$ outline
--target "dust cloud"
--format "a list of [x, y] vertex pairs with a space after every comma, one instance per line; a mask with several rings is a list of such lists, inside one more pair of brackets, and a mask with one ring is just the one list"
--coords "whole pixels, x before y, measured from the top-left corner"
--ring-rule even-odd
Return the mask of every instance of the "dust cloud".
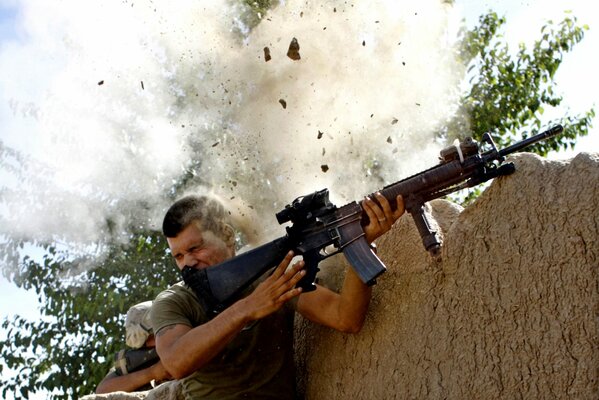
[[[23, 0], [17, 37], [0, 47], [0, 93], [2, 188], [0, 200], [0, 234], [88, 246], [110, 240], [126, 240], [128, 229], [140, 227], [158, 228], [176, 186], [182, 192], [211, 191], [230, 203], [238, 216], [245, 217], [267, 237], [283, 234], [273, 215], [297, 196], [328, 187], [333, 201], [340, 206], [435, 163], [440, 146], [433, 135], [450, 115], [456, 83], [448, 33], [449, 5], [439, 0], [418, 1], [323, 2], [287, 1], [277, 4], [265, 15], [257, 15], [245, 6], [225, 0], [162, 2], [148, 0], [101, 2], [63, 1], [58, 5], [40, 0]], [[287, 56], [294, 38], [298, 47], [296, 57]], [[179, 179], [187, 172], [184, 185]]]

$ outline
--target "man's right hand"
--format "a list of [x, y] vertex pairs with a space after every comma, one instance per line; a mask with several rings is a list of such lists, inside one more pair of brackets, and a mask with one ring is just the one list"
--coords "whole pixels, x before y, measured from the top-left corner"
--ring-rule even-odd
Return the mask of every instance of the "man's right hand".
[[288, 268], [294, 256], [294, 252], [290, 251], [279, 265], [269, 277], [257, 286], [255, 290], [248, 296], [240, 301], [240, 305], [249, 311], [249, 318], [253, 321], [263, 318], [277, 311], [288, 301], [302, 293], [301, 288], [295, 288], [296, 285], [305, 274], [304, 265], [303, 261], [297, 262]]
[[181, 324], [170, 325], [159, 330], [156, 334], [157, 351], [164, 366], [175, 379], [181, 379], [207, 364], [214, 357], [248, 324], [256, 320], [266, 317], [279, 309], [288, 301], [301, 293], [301, 289], [294, 288], [297, 283], [305, 274], [302, 270], [305, 264], [301, 261], [288, 268], [294, 255], [290, 251], [284, 259], [269, 277], [264, 281], [248, 296], [236, 302], [208, 322], [193, 328], [187, 325]]

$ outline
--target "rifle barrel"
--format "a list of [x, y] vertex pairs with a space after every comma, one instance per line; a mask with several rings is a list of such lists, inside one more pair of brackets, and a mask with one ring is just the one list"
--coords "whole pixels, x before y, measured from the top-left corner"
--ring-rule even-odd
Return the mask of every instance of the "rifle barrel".
[[516, 152], [533, 144], [537, 142], [559, 134], [564, 131], [562, 125], [557, 125], [545, 131], [526, 139], [498, 151], [500, 156], [505, 156], [512, 153]]

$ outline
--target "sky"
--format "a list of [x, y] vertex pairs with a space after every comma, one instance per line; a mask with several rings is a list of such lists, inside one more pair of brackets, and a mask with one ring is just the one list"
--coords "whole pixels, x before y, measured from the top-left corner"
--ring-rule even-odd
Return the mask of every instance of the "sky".
[[[556, 75], [558, 93], [562, 93], [569, 108], [581, 113], [599, 103], [599, 77], [596, 72], [599, 65], [599, 57], [596, 53], [599, 43], [599, 6], [596, 2], [581, 0], [564, 2], [560, 1], [520, 1], [516, 0], [500, 1], [486, 1], [464, 0], [456, 2], [459, 13], [465, 16], [468, 22], [476, 22], [478, 14], [486, 10], [491, 9], [507, 17], [507, 24], [504, 33], [508, 43], [515, 45], [521, 42], [528, 44], [537, 37], [542, 26], [549, 20], [556, 22], [562, 20], [567, 10], [578, 19], [579, 23], [588, 25], [590, 29], [586, 31], [584, 39], [576, 46], [572, 52], [567, 54]], [[567, 159], [582, 151], [599, 152], [599, 124], [595, 123], [589, 135], [578, 140], [575, 150], [552, 154], [549, 158], [562, 159]]]
[[[42, 97], [38, 87], [54, 83], [43, 80], [44, 76], [58, 76], [54, 84], [58, 87], [64, 87], [64, 94], [59, 93], [54, 97], [57, 108], [63, 107], [65, 99], [69, 99], [69, 91], [75, 90], [60, 72], [72, 67], [63, 63], [60, 58], [64, 49], [60, 47], [57, 26], [47, 26], [43, 24], [44, 3], [37, 1], [0, 0], [0, 51], [6, 51], [13, 46], [19, 46], [19, 41], [26, 40], [19, 16], [24, 16], [31, 32], [36, 32], [39, 42], [30, 49], [56, 49], [58, 56], [53, 58], [51, 50], [42, 55], [27, 52], [13, 53], [22, 56], [22, 70], [14, 67], [15, 63], [11, 61], [10, 66], [2, 65], [6, 60], [0, 52], [0, 71], [5, 72], [0, 79], [0, 85], [11, 88], [12, 93], [20, 93], [26, 101], [7, 104], [11, 99], [0, 96], [0, 115], [0, 138], [12, 144], [21, 143], [25, 148], [38, 146], [38, 144], [21, 140], [19, 135], [13, 132], [24, 132], [30, 128], [27, 124], [13, 120], [15, 114], [30, 115], [36, 112], [35, 107], [28, 107], [32, 102], [49, 100]], [[583, 23], [587, 23], [590, 27], [583, 41], [566, 58], [556, 77], [558, 91], [562, 92], [568, 105], [573, 111], [582, 112], [597, 104], [599, 89], [598, 71], [599, 63], [595, 49], [599, 48], [599, 14], [595, 2], [579, 0], [567, 2], [567, 8]], [[135, 56], [127, 54], [107, 54], [114, 49], [103, 47], [100, 38], [113, 37], [105, 30], [96, 32], [87, 30], [83, 27], [73, 26], [74, 32], [88, 33], [89, 37], [82, 38], [82, 43], [87, 42], [97, 44], [101, 52], [96, 54], [81, 50], [78, 54], [85, 63], [90, 58], [99, 59], [106, 53], [106, 59], [98, 66], [94, 63], [95, 73], [87, 89], [98, 97], [104, 94], [101, 89], [113, 90], [103, 103], [85, 104], [85, 99], [81, 98], [81, 106], [74, 111], [85, 113], [88, 108], [100, 108], [102, 112], [100, 116], [110, 115], [114, 120], [114, 124], [126, 124], [130, 114], [114, 115], [115, 111], [111, 105], [128, 95], [127, 101], [137, 102], [148, 109], [143, 111], [150, 114], [156, 111], [149, 106], [159, 107], [161, 102], [149, 98], [160, 90], [159, 83], [152, 83], [150, 79], [151, 75], [136, 74], [134, 84], [141, 88], [134, 97], [124, 92], [120, 87], [112, 86], [110, 80], [102, 77], [109, 77], [119, 60]], [[475, 1], [463, 0], [456, 1], [454, 18], [464, 17], [469, 24], [475, 23], [479, 15], [487, 10], [492, 9], [506, 16], [508, 22], [505, 31], [508, 42], [515, 45], [520, 42], [528, 43], [537, 36], [543, 23], [549, 19], [556, 21], [563, 17], [564, 1]], [[290, 84], [288, 79], [275, 80], [268, 76], [260, 76], [262, 87], [278, 101], [280, 93], [288, 93], [287, 100], [290, 105], [301, 102], [301, 97], [310, 95], [301, 91], [297, 84], [311, 78], [316, 85], [324, 85], [330, 81], [330, 75], [320, 77], [317, 70], [309, 70], [304, 74], [277, 64], [276, 58], [271, 64], [273, 68], [271, 74], [278, 77], [293, 77]], [[369, 125], [371, 117], [367, 115], [362, 119], [355, 110], [367, 108], [366, 103], [354, 104], [344, 103], [317, 103], [321, 99], [311, 98], [319, 107], [336, 109], [335, 113], [327, 114], [323, 111], [323, 118], [319, 126], [327, 126], [324, 141], [335, 135], [335, 130], [351, 129], [346, 126], [368, 126], [376, 130], [376, 137], [387, 139], [388, 133], [380, 125]], [[0, 276], [0, 318], [16, 314], [32, 318], [37, 318], [35, 295], [16, 288]], [[300, 130], [306, 128], [306, 121], [299, 118], [289, 123], [289, 115], [284, 116], [288, 120], [259, 114], [259, 108], [251, 108], [244, 105], [238, 105], [241, 110], [233, 125], [248, 127], [258, 132], [270, 129], [275, 129], [283, 123], [288, 123], [288, 129]], [[158, 137], [144, 137], [144, 145], [137, 148], [127, 149], [136, 162], [154, 163], [160, 167], [158, 176], [167, 177], [172, 173], [167, 159], [153, 158], [149, 160], [143, 154], [178, 154], [185, 151], [184, 147], [164, 150], [165, 143]], [[552, 155], [551, 158], [569, 158], [581, 151], [599, 152], [599, 132], [596, 126], [588, 137], [580, 139], [575, 151]], [[406, 91], [422, 98], [440, 96], [435, 93], [426, 93], [427, 87], [414, 84], [410, 86], [405, 82], [389, 89], [402, 93]], [[254, 65], [229, 53], [222, 52], [221, 57], [230, 62], [239, 63], [248, 70], [253, 70]], [[81, 129], [79, 123], [73, 115], [58, 114], [67, 120], [60, 129]], [[156, 176], [142, 175], [139, 180], [148, 184], [129, 194], [134, 197], [142, 193], [156, 180]], [[384, 97], [382, 93], [370, 92], [366, 81], [364, 87], [360, 87], [362, 95], [370, 102]], [[193, 103], [189, 113], [193, 115], [194, 109], [203, 106], [212, 113], [217, 107], [210, 107], [211, 102], [217, 103], [219, 99], [203, 99], [204, 103]], [[418, 33], [420, 29], [433, 30], [437, 18], [443, 18], [438, 14], [431, 12], [428, 16], [431, 26], [410, 27]], [[32, 80], [14, 80], [23, 86], [14, 88], [10, 75], [24, 73], [32, 73]], [[141, 121], [138, 126], [129, 127], [134, 133], [150, 124], [154, 124], [166, 129], [164, 121]], [[208, 117], [203, 121], [196, 116], [186, 118], [198, 125], [208, 125], [215, 122]], [[93, 146], [104, 157], [109, 157], [110, 152], [101, 153], [102, 142], [94, 142], [90, 135], [90, 143], [80, 144]], [[74, 172], [59, 183], [66, 185], [82, 178], [76, 174], [77, 167]], [[425, 123], [425, 118], [410, 119], [406, 115], [405, 120], [410, 127]], [[243, 82], [235, 82], [236, 87], [251, 97], [251, 87], [247, 87]], [[422, 148], [422, 154], [428, 155], [424, 159], [430, 160], [438, 149], [432, 148]], [[118, 33], [121, 24], [126, 25], [127, 21], [115, 17], [113, 29]], [[356, 76], [348, 72], [349, 78], [355, 80], [367, 75], [367, 71], [357, 71]], [[297, 110], [296, 114], [310, 114], [310, 106], [305, 105]], [[104, 121], [99, 118], [90, 129], [102, 130]], [[155, 47], [152, 56], [159, 60], [164, 60], [165, 56]], [[337, 181], [331, 179], [332, 173], [322, 182], [328, 186], [335, 186]], [[99, 169], [94, 177], [99, 182], [104, 182], [106, 178]], [[394, 116], [383, 107], [380, 111], [389, 121]], [[59, 157], [45, 159], [49, 163], [66, 162]], [[316, 60], [316, 68], [329, 68], [322, 60]], [[332, 157], [338, 150], [331, 146], [327, 150], [327, 156]], [[154, 74], [183, 73], [175, 70], [166, 71], [153, 71]], [[82, 207], [81, 214], [93, 216], [93, 211]], [[332, 48], [328, 51], [341, 60], [343, 53], [335, 53], [336, 49]], [[295, 188], [287, 196], [298, 195], [304, 192]], [[217, 38], [221, 33], [216, 25], [211, 33]], [[379, 75], [389, 74], [391, 70], [375, 69]], [[140, 32], [153, 28], [146, 26], [134, 27]], [[365, 42], [372, 38], [366, 33], [356, 32], [364, 37]], [[415, 140], [402, 136], [411, 145], [417, 146]], [[68, 148], [56, 147], [58, 154], [63, 154]], [[327, 26], [329, 32], [334, 32], [334, 25], [330, 22]], [[221, 49], [231, 44], [227, 41], [219, 43]], [[277, 161], [276, 157], [271, 154], [265, 154], [266, 158]], [[48, 221], [47, 227], [52, 230], [55, 225], [53, 221]], [[272, 32], [261, 32], [265, 37], [274, 36]], [[69, 77], [79, 78], [75, 69]], [[231, 73], [228, 77], [231, 81], [235, 81], [235, 74]], [[95, 231], [95, 226], [91, 224], [87, 233]], [[304, 168], [300, 163], [291, 167], [298, 169]], [[273, 40], [271, 46], [274, 50], [278, 42]], [[219, 171], [212, 171], [217, 177], [222, 178]], [[307, 45], [302, 49], [309, 49], [309, 42], [299, 42]], [[49, 142], [44, 146], [55, 146], [57, 143]], [[219, 164], [220, 169], [226, 169], [227, 164]], [[264, 146], [272, 147], [273, 143], [265, 142]], [[106, 190], [112, 190], [111, 186], [101, 186]], [[40, 10], [37, 14], [33, 11], [37, 5]], [[343, 126], [339, 119], [348, 119]], [[230, 137], [234, 137], [235, 126], [232, 129]], [[431, 104], [430, 112], [438, 108]], [[397, 135], [404, 135], [403, 131], [396, 131]], [[320, 154], [321, 141], [316, 152]], [[389, 60], [390, 64], [402, 60]], [[303, 142], [297, 142], [295, 146], [302, 146]], [[354, 193], [347, 193], [346, 197], [352, 197]], [[74, 43], [72, 48], [76, 48], [80, 43]], [[129, 76], [123, 76], [123, 81], [128, 80]], [[339, 175], [337, 179], [342, 180], [345, 176]], [[286, 16], [282, 15], [280, 20], [285, 21]], [[442, 81], [437, 87], [444, 88]], [[260, 135], [253, 140], [262, 140]], [[157, 21], [154, 27], [161, 27]], [[293, 172], [289, 171], [287, 176], [292, 176]], [[114, 172], [108, 175], [114, 179]], [[102, 78], [107, 81], [100, 85]], [[209, 62], [219, 62], [216, 58]], [[435, 75], [435, 71], [431, 71], [431, 77]], [[73, 12], [86, 12], [77, 9]], [[309, 25], [303, 28], [309, 31]], [[261, 99], [251, 98], [257, 102]], [[263, 129], [260, 124], [267, 125]], [[400, 129], [394, 125], [392, 129]], [[357, 188], [358, 193], [363, 188]]]

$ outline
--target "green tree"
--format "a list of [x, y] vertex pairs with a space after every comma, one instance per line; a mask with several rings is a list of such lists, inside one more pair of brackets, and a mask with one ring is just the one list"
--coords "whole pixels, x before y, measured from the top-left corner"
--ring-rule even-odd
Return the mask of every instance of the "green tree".
[[[5, 363], [1, 367], [18, 375], [0, 381], [0, 392], [3, 397], [28, 398], [30, 393], [46, 389], [54, 400], [76, 398], [92, 392], [109, 368], [111, 355], [123, 346], [124, 331], [123, 326], [124, 314], [131, 305], [154, 297], [163, 288], [179, 279], [161, 234], [143, 225], [129, 226], [126, 243], [119, 239], [106, 244], [105, 257], [92, 269], [79, 267], [89, 263], [90, 259], [70, 251], [68, 246], [58, 246], [25, 238], [8, 237], [0, 238], [2, 260], [4, 274], [18, 286], [35, 291], [38, 295], [42, 320], [28, 321], [19, 317], [3, 320], [2, 327], [8, 334], [7, 339], [0, 342], [0, 357]], [[492, 132], [501, 146], [506, 145], [526, 134], [532, 134], [550, 124], [542, 120], [543, 107], [560, 105], [562, 98], [555, 93], [554, 76], [563, 58], [583, 37], [585, 27], [578, 26], [574, 17], [568, 17], [558, 24], [548, 24], [541, 33], [541, 39], [529, 49], [521, 46], [515, 54], [510, 53], [500, 34], [500, 29], [505, 20], [491, 12], [481, 17], [477, 27], [461, 32], [456, 52], [464, 67], [464, 79], [469, 81], [468, 89], [461, 95], [456, 114], [442, 134], [448, 138], [469, 135], [479, 139], [483, 132]], [[541, 154], [575, 145], [576, 138], [587, 134], [595, 111], [591, 109], [581, 116], [565, 116], [558, 121], [568, 128], [565, 135], [536, 147], [535, 151]], [[191, 165], [165, 196], [175, 196], [197, 179]], [[269, 1], [251, 2], [254, 21], [259, 24], [260, 16], [270, 5]], [[26, 249], [33, 247], [43, 252], [41, 259], [28, 256]], [[9, 149], [0, 147], [0, 162], [11, 154]], [[106, 221], [106, 229], [110, 230], [111, 222]]]
[[[531, 146], [527, 150], [545, 157], [549, 152], [574, 148], [577, 138], [588, 135], [595, 112], [594, 107], [581, 114], [573, 115], [567, 109], [561, 117], [549, 122], [544, 116], [545, 108], [561, 108], [563, 98], [558, 92], [554, 77], [566, 53], [570, 52], [583, 38], [588, 26], [578, 24], [576, 18], [568, 13], [562, 21], [556, 24], [550, 21], [541, 29], [541, 36], [529, 49], [521, 43], [516, 52], [511, 51], [502, 34], [502, 28], [506, 22], [505, 17], [499, 17], [493, 10], [479, 17], [479, 25], [470, 30], [461, 29], [456, 47], [456, 58], [463, 66], [467, 90], [460, 94], [456, 113], [440, 134], [447, 139], [462, 138], [470, 136], [479, 141], [484, 133], [491, 133], [496, 145], [501, 148], [536, 134], [557, 124], [564, 125], [564, 133]], [[465, 205], [473, 201], [482, 190], [483, 185], [451, 195], [452, 199]]]
[[546, 121], [543, 117], [546, 107], [560, 107], [564, 98], [557, 93], [554, 77], [566, 53], [572, 50], [583, 38], [588, 26], [579, 26], [574, 16], [568, 15], [558, 25], [550, 22], [541, 29], [541, 37], [529, 49], [522, 43], [516, 52], [511, 52], [501, 33], [501, 29], [507, 20], [491, 11], [480, 17], [478, 26], [470, 30], [462, 30], [456, 48], [456, 56], [463, 66], [468, 89], [459, 97], [458, 112], [453, 119], [449, 121], [443, 134], [449, 138], [471, 136], [479, 141], [485, 132], [493, 133], [497, 145], [503, 147], [523, 138], [533, 135], [558, 123], [565, 127], [564, 134], [533, 146], [530, 150], [544, 156], [549, 152], [574, 148], [577, 138], [588, 134], [595, 112], [593, 108], [580, 115], [571, 115], [568, 109], [562, 117], [552, 121]]
[[37, 261], [25, 255], [19, 261], [19, 270], [13, 278], [17, 286], [37, 292], [43, 320], [28, 321], [18, 316], [3, 321], [2, 326], [8, 333], [7, 340], [0, 342], [0, 353], [6, 367], [18, 374], [0, 383], [2, 397], [6, 398], [9, 392], [17, 398], [28, 398], [29, 393], [44, 390], [56, 393], [51, 396], [56, 399], [72, 399], [92, 392], [112, 364], [112, 355], [124, 347], [124, 315], [129, 307], [139, 302], [154, 298], [161, 290], [179, 279], [161, 233], [146, 231], [140, 232], [131, 231], [129, 244], [111, 244], [104, 260], [94, 269], [78, 273], [80, 265], [87, 263], [85, 259], [73, 259], [72, 255], [50, 246], [44, 246], [43, 260]]

